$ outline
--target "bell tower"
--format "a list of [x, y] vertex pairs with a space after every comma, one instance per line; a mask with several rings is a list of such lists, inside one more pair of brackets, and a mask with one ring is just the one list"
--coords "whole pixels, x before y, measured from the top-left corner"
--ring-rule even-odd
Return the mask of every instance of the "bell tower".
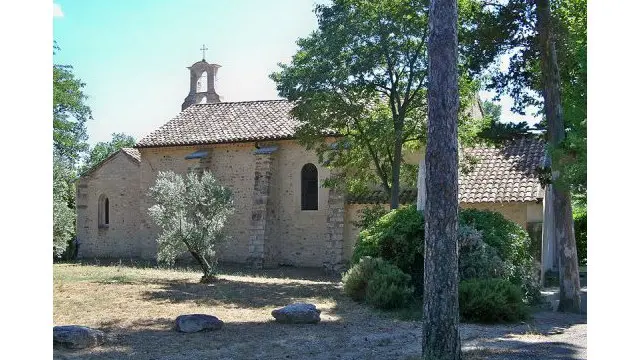
[[215, 82], [217, 74], [217, 70], [221, 67], [220, 65], [207, 63], [205, 59], [205, 51], [209, 49], [204, 46], [199, 50], [203, 51], [203, 59], [189, 67], [190, 73], [190, 90], [182, 105], [182, 111], [193, 104], [198, 104], [215, 103], [220, 102], [220, 98], [215, 89]]

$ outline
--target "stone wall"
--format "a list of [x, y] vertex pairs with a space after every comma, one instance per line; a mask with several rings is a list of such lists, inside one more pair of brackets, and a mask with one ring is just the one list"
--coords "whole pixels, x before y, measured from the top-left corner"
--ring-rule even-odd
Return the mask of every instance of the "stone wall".
[[[250, 216], [254, 183], [254, 174], [255, 164], [252, 152], [255, 148], [252, 143], [242, 144], [224, 144], [213, 146], [193, 147], [189, 146], [181, 147], [143, 148], [139, 149], [142, 157], [140, 184], [140, 192], [146, 194], [149, 187], [154, 184], [158, 172], [170, 170], [182, 174], [197, 168], [210, 170], [221, 183], [233, 191], [235, 212], [228, 219], [227, 233], [230, 240], [222, 247], [220, 253], [223, 261], [236, 262], [245, 262], [249, 254], [249, 240]], [[151, 199], [145, 195], [140, 203], [140, 211], [142, 215], [140, 234], [140, 240], [145, 250], [145, 258], [155, 258], [156, 248], [156, 240], [159, 230], [149, 217], [146, 210], [152, 205]], [[198, 150], [208, 151], [208, 157], [204, 159], [185, 160], [186, 156]]]
[[[145, 252], [138, 240], [138, 231], [140, 219], [139, 212], [139, 196], [138, 185], [140, 177], [139, 164], [122, 152], [121, 151], [91, 173], [78, 179], [76, 186], [77, 190], [76, 199], [78, 252], [78, 258], [110, 257], [133, 258], [139, 257]], [[109, 226], [98, 227], [99, 198], [102, 194], [109, 199]]]
[[[270, 240], [277, 252], [278, 263], [286, 265], [321, 267], [326, 260], [326, 240], [329, 190], [321, 186], [323, 182], [329, 175], [329, 170], [318, 163], [315, 152], [307, 150], [294, 141], [281, 141], [277, 143], [278, 149], [274, 154], [274, 175], [272, 179], [272, 197], [274, 206], [269, 214], [270, 228], [273, 235], [269, 235]], [[301, 171], [303, 166], [308, 163], [313, 163], [318, 168], [318, 210], [301, 210]]]
[[[227, 230], [229, 241], [221, 250], [221, 260], [229, 262], [245, 263], [254, 261], [258, 250], [263, 251], [262, 262], [264, 266], [289, 265], [321, 267], [327, 260], [327, 223], [329, 191], [321, 186], [323, 180], [329, 176], [329, 170], [317, 164], [317, 157], [313, 151], [308, 151], [294, 141], [279, 141], [264, 146], [277, 146], [277, 150], [269, 155], [254, 155], [256, 148], [254, 143], [221, 144], [198, 147], [139, 148], [143, 160], [140, 169], [140, 193], [145, 193], [153, 183], [159, 171], [172, 170], [178, 173], [185, 173], [194, 168], [206, 168], [213, 172], [218, 180], [233, 191], [235, 212], [229, 219]], [[301, 169], [308, 162], [317, 166], [319, 175], [318, 210], [301, 210]], [[145, 195], [140, 202], [140, 212], [142, 216], [139, 233], [139, 240], [144, 251], [142, 257], [155, 258], [157, 229], [145, 211], [153, 204]], [[267, 204], [259, 209], [255, 207], [256, 186], [255, 181], [257, 173], [266, 174], [268, 170], [270, 177], [264, 177], [258, 191], [268, 191]], [[209, 151], [208, 158], [201, 160], [185, 160], [185, 156], [199, 150]], [[263, 237], [263, 243], [255, 243], [257, 234]], [[261, 213], [258, 220], [254, 210]], [[260, 244], [261, 250], [255, 247]]]

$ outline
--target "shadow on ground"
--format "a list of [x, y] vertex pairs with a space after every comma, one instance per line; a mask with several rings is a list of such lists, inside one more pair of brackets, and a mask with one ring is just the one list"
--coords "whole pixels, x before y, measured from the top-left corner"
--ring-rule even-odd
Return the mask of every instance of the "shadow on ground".
[[222, 278], [211, 284], [189, 283], [182, 281], [172, 281], [154, 282], [154, 284], [160, 285], [160, 289], [147, 291], [142, 294], [143, 300], [175, 303], [186, 302], [192, 302], [199, 305], [212, 306], [231, 305], [238, 308], [252, 308], [275, 307], [283, 306], [293, 302], [301, 301], [301, 299], [320, 298], [332, 299], [336, 301], [352, 301], [341, 294], [338, 283], [330, 282], [312, 282], [302, 283], [294, 281], [268, 282], [254, 282], [235, 280], [229, 280]]

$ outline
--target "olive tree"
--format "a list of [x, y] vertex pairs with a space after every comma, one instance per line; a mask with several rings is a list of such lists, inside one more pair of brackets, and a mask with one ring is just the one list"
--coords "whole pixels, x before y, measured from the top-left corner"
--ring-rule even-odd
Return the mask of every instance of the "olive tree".
[[170, 171], [159, 173], [155, 183], [149, 190], [149, 195], [155, 203], [149, 210], [149, 215], [162, 230], [158, 238], [158, 261], [172, 265], [178, 256], [186, 252], [191, 254], [203, 271], [202, 282], [208, 282], [215, 279], [216, 254], [219, 247], [226, 239], [223, 231], [228, 217], [234, 210], [233, 205], [232, 192], [220, 184], [209, 171], [205, 171], [201, 174], [189, 173], [185, 176]]

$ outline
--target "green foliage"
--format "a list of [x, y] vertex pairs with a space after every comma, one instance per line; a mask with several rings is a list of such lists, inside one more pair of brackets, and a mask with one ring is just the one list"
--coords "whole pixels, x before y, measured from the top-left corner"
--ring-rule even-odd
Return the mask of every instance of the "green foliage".
[[67, 161], [60, 156], [54, 155], [53, 164], [53, 255], [54, 259], [59, 259], [66, 251], [69, 243], [73, 238], [75, 234], [75, 212], [73, 208], [74, 191], [71, 183], [74, 173], [72, 168]]
[[414, 290], [411, 284], [411, 277], [403, 272], [396, 266], [388, 263], [384, 263], [385, 265], [381, 267], [374, 273], [367, 286], [365, 299], [366, 303], [378, 308], [385, 309], [391, 309], [400, 308], [409, 303], [413, 294]]
[[574, 206], [573, 211], [574, 227], [579, 266], [587, 266], [587, 211], [586, 206]]
[[525, 320], [528, 318], [528, 309], [522, 300], [523, 296], [520, 289], [515, 285], [506, 280], [500, 279], [473, 279], [462, 281], [459, 285], [459, 302], [461, 319], [466, 322], [491, 323], [514, 322]]
[[423, 213], [417, 210], [415, 205], [407, 205], [394, 210], [383, 216], [371, 226], [361, 231], [356, 242], [352, 259], [353, 263], [357, 263], [363, 256], [380, 257], [399, 267], [404, 272], [411, 275], [414, 284], [417, 288], [422, 285], [423, 271], [424, 223]]
[[[402, 153], [423, 146], [426, 140], [426, 94], [427, 64], [426, 49], [428, 10], [425, 2], [420, 0], [383, 0], [379, 1], [345, 0], [333, 0], [329, 5], [317, 5], [318, 30], [297, 42], [299, 48], [289, 64], [279, 64], [280, 70], [270, 76], [276, 83], [279, 94], [296, 104], [292, 112], [301, 123], [296, 135], [306, 147], [315, 149], [321, 162], [330, 167], [340, 169], [343, 174], [339, 179], [331, 179], [324, 185], [333, 186], [343, 183], [349, 193], [360, 193], [375, 184], [390, 195], [403, 186], [415, 187], [417, 167], [402, 163]], [[463, 144], [479, 129], [467, 113], [479, 86], [461, 68], [460, 85], [460, 136]], [[328, 144], [324, 136], [330, 131], [343, 135], [333, 144]]]
[[368, 206], [359, 211], [360, 219], [359, 221], [355, 221], [354, 225], [361, 229], [365, 229], [368, 228], [378, 221], [381, 217], [388, 213], [388, 212], [381, 204], [377, 204], [373, 206]]
[[[530, 239], [526, 231], [517, 224], [503, 217], [500, 213], [473, 209], [462, 209], [459, 213], [460, 224], [458, 233], [459, 251], [459, 279], [482, 278], [501, 278], [506, 279], [519, 286], [529, 302], [537, 302], [540, 297], [538, 273], [530, 253]], [[360, 232], [354, 248], [352, 263], [357, 264], [364, 256], [379, 257], [397, 266], [404, 272], [411, 275], [414, 288], [420, 293], [423, 285], [424, 225], [423, 213], [417, 210], [414, 204], [391, 211]]]
[[[540, 52], [535, 7], [535, 2], [526, 0], [509, 0], [499, 4], [474, 0], [459, 1], [463, 30], [459, 34], [462, 39], [474, 39], [475, 43], [461, 39], [461, 57], [474, 76], [479, 77], [488, 76], [487, 87], [500, 95], [509, 94], [514, 100], [513, 111], [523, 114], [528, 105], [542, 110], [542, 87], [540, 63]], [[587, 128], [587, 0], [559, 0], [551, 2], [553, 32], [557, 53], [557, 61], [559, 69], [563, 113], [567, 138], [556, 148], [551, 150], [553, 167], [561, 173], [555, 183], [586, 196]], [[508, 57], [509, 65], [506, 71], [500, 71], [498, 66], [504, 54]], [[541, 124], [543, 130], [547, 127], [543, 120]]]
[[413, 289], [410, 284], [411, 280], [410, 276], [404, 273], [396, 266], [380, 258], [374, 258], [365, 256], [345, 273], [342, 278], [345, 293], [350, 297], [356, 301], [365, 301], [372, 306], [384, 309], [389, 309], [401, 307], [409, 301], [413, 293]]
[[98, 142], [90, 151], [80, 172], [84, 172], [94, 167], [114, 153], [125, 147], [132, 147], [135, 145], [136, 141], [134, 137], [121, 133], [113, 133], [111, 142]]
[[500, 213], [491, 211], [471, 209], [464, 209], [459, 212], [460, 224], [470, 226], [481, 232], [483, 241], [496, 250], [498, 255], [504, 262], [507, 269], [506, 278], [516, 285], [520, 285], [525, 296], [529, 302], [536, 303], [540, 298], [539, 271], [536, 267], [531, 254], [531, 241], [526, 231], [516, 223], [507, 219]]
[[189, 252], [199, 264], [204, 274], [203, 281], [210, 279], [214, 276], [217, 249], [226, 239], [223, 232], [228, 216], [234, 212], [233, 205], [232, 192], [220, 184], [209, 171], [204, 171], [201, 177], [194, 173], [189, 173], [184, 177], [171, 171], [159, 173], [155, 183], [149, 190], [149, 195], [155, 203], [149, 210], [149, 214], [153, 221], [161, 228], [161, 232], [157, 240], [158, 244], [158, 261], [172, 265], [177, 257], [185, 252]]
[[[79, 159], [81, 153], [87, 150], [88, 146], [86, 142], [88, 138], [85, 123], [87, 119], [91, 119], [91, 111], [86, 102], [87, 96], [82, 92], [85, 85], [82, 81], [76, 78], [72, 71], [72, 67], [68, 65], [53, 65], [53, 132], [54, 150], [57, 154], [74, 163]], [[56, 45], [54, 49], [58, 49]]]
[[459, 267], [459, 277], [460, 281], [476, 278], [508, 278], [511, 270], [510, 264], [501, 259], [496, 249], [486, 244], [482, 239], [482, 233], [471, 226], [465, 225], [460, 225], [458, 231], [458, 241], [459, 251], [458, 255]]
[[478, 135], [481, 138], [497, 145], [501, 144], [505, 141], [528, 135], [531, 131], [527, 123], [523, 121], [519, 123], [505, 122], [500, 121], [502, 111], [501, 106], [489, 101], [484, 101], [482, 104], [483, 111], [486, 119], [488, 119], [489, 125], [483, 129]]
[[376, 271], [385, 265], [385, 261], [380, 258], [374, 258], [367, 256], [363, 257], [342, 276], [343, 287], [346, 294], [347, 295], [356, 301], [362, 301], [365, 299], [367, 286]]
[[470, 226], [482, 232], [482, 237], [483, 241], [497, 250], [501, 259], [515, 263], [519, 263], [531, 255], [528, 252], [530, 245], [530, 239], [526, 231], [520, 226], [514, 222], [507, 219], [500, 213], [491, 211], [472, 209], [462, 209], [459, 213], [460, 224]]

